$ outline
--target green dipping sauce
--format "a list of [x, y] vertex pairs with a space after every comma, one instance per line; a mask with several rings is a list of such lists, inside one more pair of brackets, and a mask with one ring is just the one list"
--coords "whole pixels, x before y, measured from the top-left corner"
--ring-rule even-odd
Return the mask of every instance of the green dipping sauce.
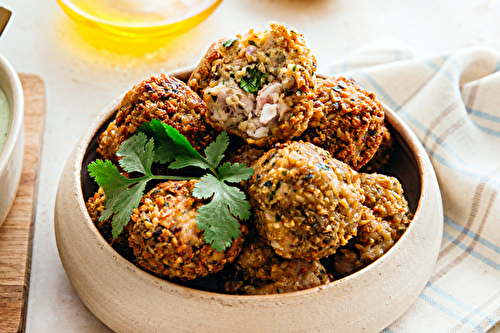
[[10, 111], [8, 102], [5, 95], [1, 89], [0, 91], [0, 152], [1, 152], [6, 141], [9, 128], [10, 120]]

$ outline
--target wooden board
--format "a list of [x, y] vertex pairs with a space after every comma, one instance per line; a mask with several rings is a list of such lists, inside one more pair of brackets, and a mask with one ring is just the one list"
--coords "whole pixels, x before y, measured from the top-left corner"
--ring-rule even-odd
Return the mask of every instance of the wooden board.
[[19, 74], [23, 88], [25, 104], [25, 147], [22, 173], [19, 187], [16, 198], [10, 211], [0, 230], [0, 332], [23, 332], [25, 327], [30, 271], [33, 235], [36, 212], [37, 184], [37, 176], [39, 167], [38, 158], [41, 146], [43, 122], [45, 107], [45, 89], [42, 79], [36, 75], [26, 74]]

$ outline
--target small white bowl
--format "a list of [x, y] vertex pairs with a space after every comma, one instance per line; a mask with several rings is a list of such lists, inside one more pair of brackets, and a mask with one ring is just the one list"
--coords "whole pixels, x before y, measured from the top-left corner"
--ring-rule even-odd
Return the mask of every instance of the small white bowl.
[[4, 93], [9, 104], [10, 122], [4, 147], [0, 149], [0, 227], [6, 218], [15, 198], [21, 176], [24, 148], [24, 103], [22, 85], [16, 72], [9, 62], [0, 54], [0, 88]]
[[[356, 273], [323, 286], [286, 294], [251, 296], [230, 295], [191, 288], [158, 278], [140, 269], [119, 255], [101, 236], [89, 217], [85, 205], [85, 197], [92, 195], [96, 188], [86, 174], [87, 163], [96, 157], [95, 149], [96, 139], [117, 108], [121, 98], [114, 102], [98, 116], [69, 157], [60, 181], [55, 206], [55, 230], [58, 249], [65, 270], [76, 292], [89, 309], [110, 328], [119, 332], [158, 332], [162, 331], [193, 332], [379, 332], [403, 314], [419, 295], [429, 278], [438, 255], [442, 236], [443, 214], [440, 192], [431, 163], [424, 149], [416, 137], [394, 112], [386, 108], [387, 120], [399, 143], [395, 151], [397, 157], [387, 171], [396, 174], [401, 180], [414, 215], [413, 222], [399, 241], [380, 259]], [[176, 72], [175, 76], [185, 80], [191, 74], [189, 70]]]

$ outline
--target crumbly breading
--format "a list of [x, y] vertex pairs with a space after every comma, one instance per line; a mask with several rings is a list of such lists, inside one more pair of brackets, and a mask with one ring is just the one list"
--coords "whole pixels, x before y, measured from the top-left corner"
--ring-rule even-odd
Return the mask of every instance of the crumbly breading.
[[310, 121], [309, 126], [301, 138], [327, 150], [336, 158], [348, 164], [356, 170], [366, 164], [373, 156], [382, 142], [384, 115], [383, 107], [374, 94], [362, 88], [352, 79], [341, 77], [333, 77], [318, 81], [317, 94], [314, 104], [314, 114]]
[[291, 292], [315, 287], [326, 284], [332, 281], [322, 264], [318, 261], [308, 262], [302, 259], [295, 259], [287, 260], [275, 254], [272, 248], [264, 243], [258, 237], [254, 237], [245, 243], [242, 251], [234, 263], [234, 270], [225, 278], [224, 288], [226, 292], [232, 294], [259, 295]]
[[369, 173], [376, 172], [381, 169], [386, 165], [387, 165], [391, 157], [394, 147], [394, 138], [391, 134], [387, 126], [388, 125], [384, 125], [382, 133], [382, 140], [380, 145], [374, 156], [372, 158], [367, 164], [362, 167], [362, 171]]
[[363, 197], [358, 174], [347, 165], [335, 159], [326, 151], [310, 143], [298, 142], [289, 142], [266, 152], [253, 166], [255, 173], [249, 181], [248, 191], [254, 211], [254, 216], [259, 233], [276, 252], [285, 258], [301, 258], [311, 261], [333, 254], [339, 246], [345, 245], [356, 232], [356, 228], [361, 216], [362, 201]]
[[365, 174], [360, 174], [361, 184], [365, 197], [362, 218], [358, 225], [358, 234], [344, 247], [339, 249], [333, 258], [335, 277], [342, 277], [353, 273], [373, 262], [384, 255], [400, 238], [409, 226], [412, 217], [400, 183], [396, 178], [380, 174]]

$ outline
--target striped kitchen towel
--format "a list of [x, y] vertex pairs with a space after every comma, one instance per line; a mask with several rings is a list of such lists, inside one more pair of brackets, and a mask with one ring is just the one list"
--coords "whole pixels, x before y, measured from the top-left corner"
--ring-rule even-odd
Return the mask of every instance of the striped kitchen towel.
[[473, 332], [500, 331], [500, 292], [500, 166], [500, 51], [476, 47], [457, 50], [419, 58], [412, 50], [401, 43], [389, 38], [384, 38], [331, 65], [330, 74], [351, 76], [362, 86], [372, 91], [407, 123], [422, 142], [434, 166], [441, 189], [444, 208], [444, 231], [439, 258], [429, 281], [417, 300], [404, 315], [383, 332]]

